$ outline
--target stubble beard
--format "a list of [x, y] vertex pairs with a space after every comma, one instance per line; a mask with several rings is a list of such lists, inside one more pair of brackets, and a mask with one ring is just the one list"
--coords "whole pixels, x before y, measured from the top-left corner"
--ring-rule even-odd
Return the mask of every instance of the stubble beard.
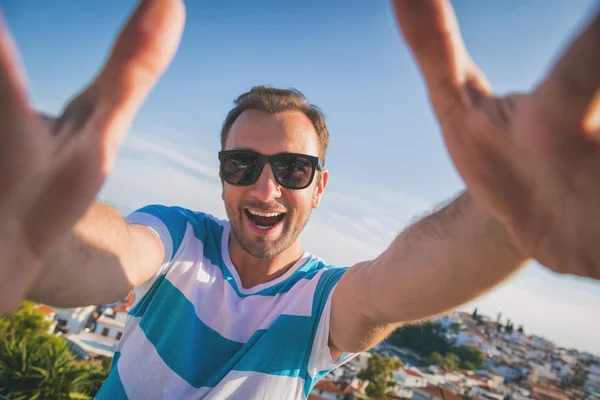
[[243, 211], [239, 210], [235, 213], [235, 218], [231, 218], [229, 211], [227, 209], [231, 226], [231, 230], [235, 239], [242, 249], [254, 257], [261, 259], [270, 259], [284, 252], [293, 245], [306, 225], [310, 216], [310, 210], [307, 215], [300, 215], [296, 224], [294, 221], [294, 215], [290, 214], [286, 215], [281, 236], [274, 241], [265, 240], [264, 238], [252, 239], [248, 239], [244, 237], [243, 228]]

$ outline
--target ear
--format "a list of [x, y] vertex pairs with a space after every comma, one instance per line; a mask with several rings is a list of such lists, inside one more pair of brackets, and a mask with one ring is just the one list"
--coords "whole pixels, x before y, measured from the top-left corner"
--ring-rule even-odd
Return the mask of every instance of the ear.
[[218, 174], [221, 182], [222, 188], [221, 196], [223, 201], [225, 201], [225, 192], [224, 194], [225, 189], [224, 185], [225, 183], [222, 177], [221, 172], [221, 167], [219, 166]]
[[317, 209], [319, 205], [323, 194], [328, 182], [328, 172], [327, 170], [323, 170], [318, 174], [320, 175], [316, 186], [315, 193], [313, 199], [313, 208]]

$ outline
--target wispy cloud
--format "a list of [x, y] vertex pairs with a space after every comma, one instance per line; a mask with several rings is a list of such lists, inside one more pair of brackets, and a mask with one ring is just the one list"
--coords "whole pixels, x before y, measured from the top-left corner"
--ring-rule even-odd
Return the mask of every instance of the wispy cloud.
[[[221, 197], [221, 185], [217, 173], [218, 164], [215, 154], [165, 138], [138, 132], [129, 137], [124, 144], [113, 173], [100, 194], [100, 198], [114, 204], [125, 214], [145, 205], [155, 203], [180, 206], [209, 213], [221, 218], [226, 217]], [[326, 191], [321, 207], [315, 211], [301, 238], [305, 248], [331, 264], [345, 266], [373, 258], [380, 254], [400, 231], [417, 215], [421, 215], [432, 208], [432, 203], [426, 200], [410, 197], [398, 191], [362, 183], [349, 188], [330, 182], [330, 190]], [[535, 265], [531, 265], [518, 275], [489, 294], [466, 307], [478, 306], [483, 311], [495, 315], [498, 311], [509, 317], [517, 324], [524, 324], [526, 329], [547, 336], [562, 345], [581, 348], [600, 353], [596, 332], [600, 331], [600, 297], [597, 284], [553, 275]], [[174, 138], [180, 135], [166, 135]]]

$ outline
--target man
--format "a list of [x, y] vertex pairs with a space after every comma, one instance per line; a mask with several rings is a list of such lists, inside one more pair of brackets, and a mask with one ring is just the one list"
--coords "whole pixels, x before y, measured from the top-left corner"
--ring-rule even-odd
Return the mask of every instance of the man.
[[27, 104], [23, 80], [6, 31], [2, 33], [0, 60], [0, 242], [2, 279], [0, 312], [10, 312], [23, 297], [59, 306], [108, 303], [135, 289], [136, 299], [110, 375], [97, 398], [305, 398], [318, 379], [359, 352], [371, 348], [399, 326], [446, 312], [486, 292], [534, 258], [555, 271], [600, 278], [600, 249], [594, 244], [600, 233], [600, 157], [599, 153], [600, 21], [599, 13], [565, 53], [546, 79], [531, 93], [496, 98], [465, 50], [449, 2], [442, 0], [395, 0], [398, 22], [422, 70], [451, 156], [467, 185], [467, 190], [451, 203], [403, 231], [381, 256], [346, 269], [333, 267], [303, 251], [297, 239], [313, 208], [318, 206], [329, 178], [324, 166], [328, 135], [321, 113], [298, 93], [260, 86], [241, 96], [223, 124], [220, 170], [228, 222], [198, 212], [156, 205], [143, 208], [124, 220], [112, 207], [91, 202], [111, 167], [118, 145], [139, 105], [174, 53], [183, 27], [183, 4], [174, 0], [151, 0], [142, 2], [122, 32], [104, 69], [87, 89], [69, 105], [58, 120], [42, 121]]

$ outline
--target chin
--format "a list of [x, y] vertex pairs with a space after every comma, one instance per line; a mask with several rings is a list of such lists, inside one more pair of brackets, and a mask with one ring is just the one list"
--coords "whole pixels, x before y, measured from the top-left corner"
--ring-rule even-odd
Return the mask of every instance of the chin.
[[254, 257], [262, 259], [269, 259], [274, 257], [286, 250], [289, 246], [285, 247], [274, 243], [270, 245], [266, 246], [264, 242], [259, 242], [252, 240], [248, 241], [244, 240], [244, 241], [239, 242], [242, 249]]

